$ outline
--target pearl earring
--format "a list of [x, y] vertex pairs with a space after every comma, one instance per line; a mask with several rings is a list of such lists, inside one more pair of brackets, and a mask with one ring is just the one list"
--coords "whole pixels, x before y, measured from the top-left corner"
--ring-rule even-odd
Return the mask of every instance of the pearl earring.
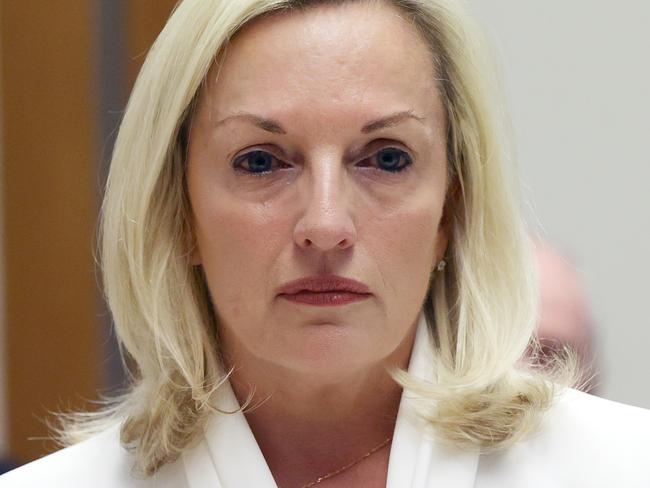
[[445, 259], [443, 259], [439, 261], [436, 266], [436, 270], [440, 272], [444, 271], [444, 270], [446, 267], [447, 263]]

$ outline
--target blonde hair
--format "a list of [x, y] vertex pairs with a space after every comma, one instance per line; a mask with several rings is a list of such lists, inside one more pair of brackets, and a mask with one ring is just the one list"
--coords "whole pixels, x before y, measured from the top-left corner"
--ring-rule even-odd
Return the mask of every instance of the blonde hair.
[[[65, 416], [62, 435], [66, 443], [75, 442], [120, 421], [122, 442], [134, 448], [138, 468], [150, 475], [163, 464], [173, 460], [200, 435], [207, 416], [214, 411], [212, 399], [228, 376], [221, 364], [214, 315], [202, 269], [191, 266], [191, 211], [187, 196], [184, 166], [189, 124], [206, 74], [233, 35], [246, 23], [262, 15], [356, 0], [185, 0], [179, 3], [150, 51], [135, 84], [116, 141], [102, 209], [101, 252], [105, 291], [124, 357], [132, 363], [130, 390], [97, 413]], [[479, 30], [458, 0], [384, 0], [398, 9], [423, 36], [435, 61], [439, 92], [447, 114], [449, 172], [453, 176], [445, 211], [451, 233], [445, 273], [433, 273], [424, 308], [434, 339], [438, 383], [422, 384], [403, 371], [393, 372], [394, 378], [406, 388], [418, 391], [425, 400], [422, 411], [441, 439], [461, 447], [486, 450], [505, 447], [532, 430], [540, 413], [551, 404], [555, 387], [546, 371], [533, 370], [521, 357], [530, 343], [536, 316], [536, 288], [529, 255], [530, 247], [513, 192], [516, 182], [508, 171], [509, 133], [490, 56]], [[572, 381], [572, 361], [558, 363], [560, 374], [551, 379]]]

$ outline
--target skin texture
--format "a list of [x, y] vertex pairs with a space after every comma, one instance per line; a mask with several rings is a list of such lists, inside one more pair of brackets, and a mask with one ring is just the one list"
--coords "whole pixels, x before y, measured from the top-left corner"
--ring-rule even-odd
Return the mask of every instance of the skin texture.
[[[446, 124], [434, 77], [433, 59], [424, 43], [396, 9], [387, 5], [356, 2], [339, 6], [319, 6], [306, 11], [257, 19], [236, 35], [220, 65], [211, 69], [191, 127], [187, 178], [195, 231], [194, 264], [203, 266], [216, 311], [220, 339], [227, 363], [236, 367], [231, 383], [241, 404], [254, 384], [257, 408], [245, 414], [279, 487], [301, 486], [363, 455], [392, 434], [402, 389], [386, 374], [385, 366], [407, 367], [416, 323], [434, 265], [444, 254], [448, 240], [441, 222], [447, 185]], [[292, 303], [277, 296], [279, 287], [292, 279], [330, 273], [365, 282], [372, 294], [369, 299], [341, 306], [319, 307]], [[319, 486], [385, 486], [388, 447]], [[286, 133], [269, 132], [241, 117], [218, 123], [232, 114], [246, 111], [279, 122]], [[407, 111], [417, 116], [366, 134], [360, 128], [385, 116]], [[379, 157], [391, 148], [398, 149], [399, 165], [412, 161], [406, 172], [387, 172]], [[267, 152], [261, 161], [272, 162], [270, 173], [250, 174], [259, 158], [238, 158], [254, 150]]]

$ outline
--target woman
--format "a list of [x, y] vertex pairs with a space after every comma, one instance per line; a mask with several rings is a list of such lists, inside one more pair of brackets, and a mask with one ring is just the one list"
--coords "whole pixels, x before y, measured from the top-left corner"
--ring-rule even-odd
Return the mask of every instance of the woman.
[[96, 417], [72, 419], [65, 432], [70, 441], [87, 439], [5, 476], [0, 486], [199, 487], [393, 487], [650, 486], [645, 464], [649, 459], [650, 415], [646, 411], [595, 398], [560, 386], [570, 380], [571, 363], [559, 363], [554, 375], [526, 367], [522, 357], [534, 329], [534, 292], [526, 240], [505, 167], [506, 154], [481, 38], [456, 1], [183, 0], [149, 53], [130, 100], [115, 148], [103, 210], [103, 262], [106, 293], [124, 351], [134, 364], [131, 392]]

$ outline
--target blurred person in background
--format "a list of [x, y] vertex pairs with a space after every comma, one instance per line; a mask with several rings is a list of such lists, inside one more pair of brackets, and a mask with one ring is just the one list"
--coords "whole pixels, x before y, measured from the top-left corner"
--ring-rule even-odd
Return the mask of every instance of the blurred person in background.
[[580, 389], [589, 393], [597, 393], [599, 379], [601, 374], [595, 352], [597, 350], [596, 337], [588, 302], [582, 281], [575, 267], [549, 242], [536, 237], [533, 241], [533, 250], [539, 290], [539, 317], [536, 329], [536, 334], [542, 346], [541, 355], [537, 358], [541, 364], [553, 358], [556, 353], [566, 347], [576, 352], [582, 379]]

